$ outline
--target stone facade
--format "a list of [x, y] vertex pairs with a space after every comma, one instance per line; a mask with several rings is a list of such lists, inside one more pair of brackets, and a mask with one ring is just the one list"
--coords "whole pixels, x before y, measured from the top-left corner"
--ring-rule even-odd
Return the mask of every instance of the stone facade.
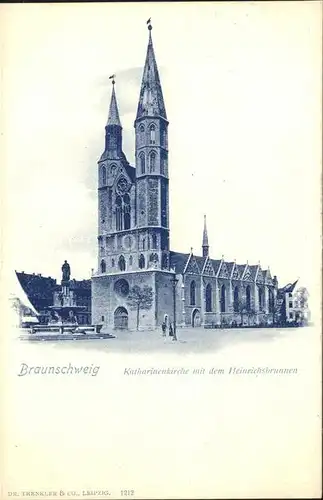
[[[274, 312], [277, 290], [276, 280], [272, 278], [269, 270], [262, 270], [260, 265], [252, 266], [246, 264], [241, 266], [233, 262], [227, 262], [223, 260], [213, 260], [208, 256], [202, 257], [196, 256], [191, 253], [182, 260], [177, 259], [176, 273], [182, 276], [183, 285], [182, 310], [182, 318], [176, 318], [187, 325], [196, 326], [200, 325], [209, 328], [223, 326], [249, 326], [272, 323], [274, 319]], [[171, 252], [171, 262], [176, 256], [183, 255]]]
[[145, 286], [152, 291], [153, 300], [147, 308], [139, 307], [139, 328], [148, 329], [159, 328], [163, 320], [174, 322], [174, 295], [176, 302], [176, 324], [210, 327], [272, 323], [277, 291], [277, 278], [272, 278], [269, 270], [262, 270], [260, 265], [238, 264], [210, 258], [206, 223], [204, 219], [202, 256], [172, 252], [169, 247], [169, 213], [168, 122], [149, 24], [149, 39], [135, 123], [135, 167], [131, 166], [122, 150], [122, 130], [116, 98], [114, 80], [108, 119], [105, 129], [105, 147], [98, 164], [98, 267], [92, 278], [92, 324], [103, 323], [107, 329], [121, 328], [134, 329], [137, 325], [137, 312], [130, 306], [134, 288], [142, 292]]

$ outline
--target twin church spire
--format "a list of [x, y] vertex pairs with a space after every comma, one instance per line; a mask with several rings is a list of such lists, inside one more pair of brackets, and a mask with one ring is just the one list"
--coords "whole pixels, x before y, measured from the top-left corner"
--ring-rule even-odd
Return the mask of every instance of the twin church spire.
[[145, 63], [143, 74], [139, 99], [137, 111], [136, 120], [148, 116], [152, 117], [157, 116], [167, 120], [166, 112], [160, 79], [154, 51], [151, 33], [152, 27], [150, 23], [148, 27], [149, 33], [149, 38]]
[[115, 82], [113, 78], [112, 83], [113, 85], [109, 110], [108, 119], [105, 129], [106, 130], [105, 139], [105, 150], [101, 158], [102, 159], [106, 157], [106, 156], [112, 159], [120, 158], [122, 155], [122, 128], [118, 108], [116, 96], [115, 91]]
[[[148, 26], [149, 33], [149, 37], [146, 58], [143, 73], [137, 111], [136, 120], [147, 116], [154, 117], [154, 116], [163, 118], [167, 120], [166, 112], [160, 79], [154, 51], [151, 33], [152, 27], [150, 22]], [[117, 126], [122, 127], [119, 114], [115, 90], [115, 75], [112, 75], [112, 91], [107, 126]]]
[[113, 79], [112, 83], [113, 87], [112, 86], [112, 91], [110, 105], [107, 126], [112, 125], [118, 126], [122, 127], [119, 115], [118, 107], [117, 102], [115, 91], [115, 82]]
[[[158, 117], [167, 122], [167, 117], [163, 95], [153, 44], [151, 32], [152, 28], [150, 21], [148, 23], [149, 36], [146, 56], [142, 79], [136, 118], [136, 122], [142, 119]], [[122, 129], [115, 90], [115, 74], [109, 78], [112, 79], [112, 89], [107, 126], [106, 124], [107, 135], [119, 136], [120, 146]], [[204, 214], [204, 223], [202, 245], [202, 251], [203, 257], [207, 257], [209, 253], [208, 235], [206, 221], [206, 217]]]

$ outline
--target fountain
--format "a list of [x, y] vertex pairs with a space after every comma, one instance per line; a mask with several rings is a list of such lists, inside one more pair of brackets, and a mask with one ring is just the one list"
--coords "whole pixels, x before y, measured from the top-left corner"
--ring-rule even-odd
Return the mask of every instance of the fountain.
[[70, 289], [70, 274], [71, 276], [70, 266], [65, 259], [62, 269], [62, 273], [61, 290], [54, 292], [54, 305], [48, 307], [51, 313], [51, 318], [48, 324], [61, 327], [61, 333], [75, 331], [78, 326], [76, 313], [86, 309], [85, 306], [76, 305], [76, 298], [73, 290]]
[[62, 269], [61, 289], [54, 292], [54, 298], [53, 305], [47, 308], [50, 312], [51, 317], [47, 325], [32, 325], [29, 330], [28, 334], [22, 334], [18, 337], [22, 340], [52, 340], [50, 341], [63, 340], [94, 339], [105, 339], [116, 338], [108, 333], [101, 333], [103, 324], [80, 326], [78, 324], [76, 313], [85, 310], [86, 306], [77, 305], [77, 299], [70, 281], [70, 274], [71, 276], [70, 266], [65, 259]]

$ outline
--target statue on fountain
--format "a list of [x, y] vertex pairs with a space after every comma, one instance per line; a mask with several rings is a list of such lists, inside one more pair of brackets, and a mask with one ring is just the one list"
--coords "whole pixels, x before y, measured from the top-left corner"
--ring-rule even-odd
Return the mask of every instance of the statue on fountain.
[[69, 281], [70, 279], [71, 272], [70, 270], [70, 266], [66, 260], [65, 260], [63, 265], [61, 269], [62, 269], [62, 281]]
[[61, 333], [67, 331], [72, 331], [71, 329], [76, 328], [78, 324], [77, 313], [86, 309], [86, 306], [76, 304], [76, 299], [73, 290], [70, 290], [71, 282], [70, 284], [71, 269], [66, 259], [61, 267], [62, 273], [61, 290], [54, 291], [54, 305], [47, 307], [51, 312], [51, 317], [50, 324], [61, 327]]

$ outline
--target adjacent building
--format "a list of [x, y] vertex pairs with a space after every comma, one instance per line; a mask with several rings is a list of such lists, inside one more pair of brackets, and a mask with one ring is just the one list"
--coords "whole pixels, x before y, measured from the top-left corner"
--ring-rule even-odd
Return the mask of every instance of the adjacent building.
[[[277, 306], [276, 322], [281, 325], [287, 325], [296, 324], [305, 325], [309, 323], [311, 319], [310, 311], [308, 305], [308, 294], [305, 288], [296, 291], [296, 285], [298, 281], [293, 282], [295, 283], [290, 283], [282, 288], [278, 289], [277, 296]], [[303, 293], [299, 292], [303, 290]]]
[[77, 306], [84, 306], [76, 312], [77, 323], [81, 325], [91, 324], [91, 280], [82, 280], [78, 281], [73, 279], [67, 281], [66, 293], [62, 293], [62, 286], [57, 283], [56, 279], [49, 277], [45, 277], [40, 274], [30, 274], [23, 272], [16, 272], [18, 280], [31, 305], [36, 313], [41, 324], [47, 324], [51, 317], [51, 307], [61, 305], [63, 299], [64, 305]]

